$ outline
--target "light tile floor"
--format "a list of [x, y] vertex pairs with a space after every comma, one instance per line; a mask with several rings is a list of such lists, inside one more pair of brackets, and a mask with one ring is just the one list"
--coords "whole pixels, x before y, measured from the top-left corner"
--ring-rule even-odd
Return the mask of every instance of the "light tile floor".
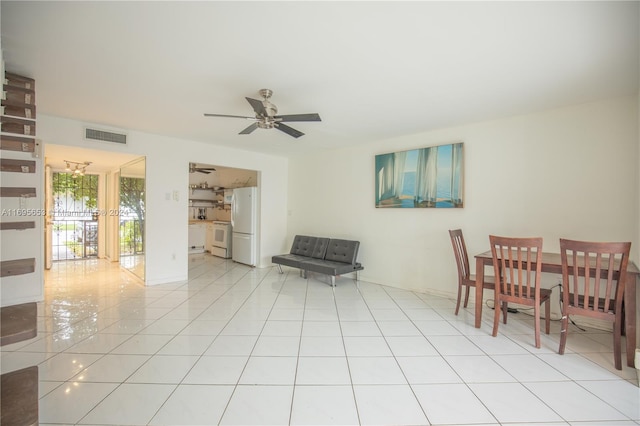
[[487, 308], [481, 330], [473, 327], [473, 308], [454, 316], [454, 300], [363, 282], [357, 287], [351, 279], [340, 277], [334, 290], [322, 276], [311, 276], [309, 281], [300, 278], [297, 270], [255, 269], [207, 255], [190, 255], [189, 283], [144, 287], [131, 274], [108, 262], [95, 260], [56, 263], [46, 275], [45, 302], [39, 304], [39, 332], [36, 338], [1, 348], [0, 359], [2, 373], [31, 365], [39, 365], [40, 424], [138, 425], [143, 424], [327, 425], [332, 424], [420, 425], [507, 424], [530, 425], [640, 425], [640, 395], [635, 370], [625, 366], [621, 372], [614, 370], [610, 332], [572, 328], [565, 356], [558, 355], [559, 324], [554, 321], [551, 336], [542, 335], [542, 349], [533, 347], [532, 319], [524, 313], [511, 314], [507, 325], [501, 324], [498, 338], [491, 337], [492, 311]]

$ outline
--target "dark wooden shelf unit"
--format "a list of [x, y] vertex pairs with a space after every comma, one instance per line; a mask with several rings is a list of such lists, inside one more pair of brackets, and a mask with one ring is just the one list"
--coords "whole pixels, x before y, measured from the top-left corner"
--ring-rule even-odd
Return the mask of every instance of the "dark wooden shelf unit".
[[0, 197], [28, 197], [26, 198], [36, 197], [36, 188], [30, 187], [0, 187]]
[[8, 116], [12, 116], [24, 118], [29, 119], [36, 119], [36, 109], [35, 105], [31, 105], [16, 103], [12, 103], [7, 100], [2, 100], [1, 104], [4, 108], [4, 115]]
[[36, 136], [36, 122], [33, 120], [28, 120], [19, 118], [4, 116], [0, 116], [1, 126], [1, 132], [11, 133], [30, 136]]
[[35, 272], [35, 258], [28, 258], [24, 259], [20, 259], [3, 261], [0, 262], [0, 277], [14, 276], [19, 275], [27, 274]]
[[36, 116], [35, 99], [35, 80], [5, 71], [3, 89], [5, 95], [0, 104], [3, 108], [2, 125], [2, 132], [30, 135], [35, 135], [35, 122], [31, 122], [26, 120], [35, 120]]
[[0, 230], [22, 230], [31, 229], [35, 228], [35, 221], [21, 221], [19, 222], [0, 222]]
[[5, 98], [9, 103], [14, 104], [18, 104], [35, 105], [35, 90], [5, 84], [3, 88], [6, 94]]
[[5, 72], [5, 84], [6, 86], [18, 88], [35, 91], [35, 81], [34, 79], [22, 76], [9, 72]]
[[5, 172], [30, 173], [35, 173], [36, 162], [29, 160], [4, 159], [0, 159], [0, 171]]
[[38, 366], [31, 366], [21, 369], [5, 373], [0, 376], [1, 401], [0, 410], [1, 414], [0, 423], [4, 425], [38, 425], [39, 421], [38, 388]]
[[9, 151], [30, 152], [35, 152], [35, 140], [30, 138], [8, 135], [0, 135], [0, 149]]
[[34, 302], [7, 306], [0, 308], [0, 347], [9, 344], [14, 343], [32, 338], [37, 335], [37, 304]]

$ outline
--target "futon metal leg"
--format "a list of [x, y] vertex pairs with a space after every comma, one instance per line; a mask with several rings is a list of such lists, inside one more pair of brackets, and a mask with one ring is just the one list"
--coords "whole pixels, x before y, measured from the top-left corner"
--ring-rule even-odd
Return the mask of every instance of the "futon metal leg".
[[335, 276], [332, 276], [330, 277], [331, 281], [331, 286], [334, 287], [335, 287], [336, 283], [335, 285]]
[[306, 270], [300, 269], [300, 276], [305, 279], [308, 279], [308, 274]]
[[280, 274], [283, 274], [283, 272], [282, 268], [280, 264], [277, 264], [278, 269]]

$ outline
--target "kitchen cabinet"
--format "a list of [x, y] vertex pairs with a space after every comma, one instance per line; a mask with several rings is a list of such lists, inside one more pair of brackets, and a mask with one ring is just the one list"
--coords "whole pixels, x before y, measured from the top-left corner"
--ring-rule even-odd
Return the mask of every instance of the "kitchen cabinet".
[[208, 223], [206, 226], [205, 250], [211, 252], [214, 240], [214, 227], [213, 223]]
[[206, 224], [195, 223], [189, 225], [188, 239], [189, 249], [189, 253], [203, 253], [205, 250], [206, 230]]

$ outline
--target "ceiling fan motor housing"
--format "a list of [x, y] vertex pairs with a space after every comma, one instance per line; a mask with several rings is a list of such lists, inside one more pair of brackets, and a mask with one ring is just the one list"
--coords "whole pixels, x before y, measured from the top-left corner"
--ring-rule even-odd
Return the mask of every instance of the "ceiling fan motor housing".
[[267, 100], [266, 99], [262, 101], [267, 117], [274, 117], [277, 113], [278, 111], [276, 106]]
[[[259, 93], [263, 98], [262, 104], [263, 104], [265, 112], [267, 117], [272, 117], [276, 115], [278, 111], [276, 106], [267, 100], [273, 95], [273, 91], [269, 89], [260, 89]], [[263, 128], [272, 128], [273, 126], [268, 127]], [[256, 117], [259, 118], [261, 117]]]
[[272, 120], [266, 119], [255, 122], [257, 123], [258, 128], [265, 129], [270, 129], [274, 128], [274, 126], [275, 122]]

